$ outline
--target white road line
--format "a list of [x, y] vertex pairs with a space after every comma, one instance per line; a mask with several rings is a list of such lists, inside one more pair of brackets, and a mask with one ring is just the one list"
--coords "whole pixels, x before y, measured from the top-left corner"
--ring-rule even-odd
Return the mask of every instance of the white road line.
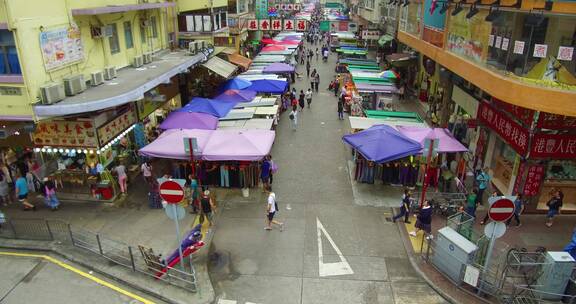
[[181, 190], [175, 190], [165, 189], [161, 189], [160, 192], [161, 194], [172, 195], [181, 195], [185, 193]]
[[234, 300], [219, 299], [218, 302], [218, 304], [235, 304], [238, 302]]
[[514, 208], [490, 208], [489, 212], [492, 213], [510, 213], [514, 211]]
[[[317, 225], [318, 247], [319, 269], [319, 277], [331, 276], [346, 275], [354, 273], [351, 267], [342, 253], [324, 227], [317, 217]], [[323, 256], [322, 237], [322, 233], [323, 233], [340, 258], [340, 262], [328, 263], [323, 262], [324, 254]]]

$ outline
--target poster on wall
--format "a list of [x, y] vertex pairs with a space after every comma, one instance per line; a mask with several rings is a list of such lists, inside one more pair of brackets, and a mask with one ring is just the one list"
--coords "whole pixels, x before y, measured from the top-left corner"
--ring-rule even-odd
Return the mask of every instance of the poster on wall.
[[75, 62], [80, 61], [84, 59], [83, 52], [83, 48], [79, 29], [74, 27], [64, 27], [51, 30], [42, 31], [40, 34], [40, 46], [46, 71], [54, 70]]
[[495, 42], [495, 48], [500, 48], [501, 46], [502, 41], [502, 37], [501, 36], [497, 36]]
[[425, 27], [428, 27], [438, 31], [443, 31], [445, 27], [446, 14], [439, 11], [441, 11], [438, 6], [438, 0], [425, 0], [424, 15], [423, 21]]
[[516, 54], [523, 54], [524, 50], [525, 43], [526, 42], [517, 40], [517, 41], [514, 42], [514, 48], [513, 53]]
[[488, 45], [492, 47], [493, 45], [494, 47], [494, 44], [495, 36], [491, 34], [492, 35], [489, 35]]
[[509, 39], [507, 38], [503, 38], [502, 40], [501, 49], [507, 51], [509, 46]]
[[567, 61], [571, 61], [573, 57], [574, 48], [573, 47], [561, 46], [559, 48], [557, 59], [560, 60]]
[[533, 165], [528, 168], [527, 173], [526, 182], [523, 191], [524, 195], [530, 196], [534, 196], [538, 194], [541, 185], [545, 174], [544, 166], [540, 165]]
[[469, 19], [462, 13], [451, 17], [449, 21], [450, 22], [448, 34], [447, 45], [448, 51], [476, 62], [481, 62], [487, 57], [489, 37], [492, 29], [491, 23], [484, 21], [488, 11], [482, 10], [473, 17]]
[[544, 44], [535, 44], [534, 47], [533, 57], [540, 58], [545, 58], [547, 54], [547, 50], [548, 46]]
[[38, 123], [35, 131], [32, 136], [33, 140], [35, 146], [40, 147], [46, 146], [59, 147], [90, 148], [97, 148], [97, 140], [93, 120], [79, 120], [75, 121], [55, 120], [51, 121], [41, 122]]

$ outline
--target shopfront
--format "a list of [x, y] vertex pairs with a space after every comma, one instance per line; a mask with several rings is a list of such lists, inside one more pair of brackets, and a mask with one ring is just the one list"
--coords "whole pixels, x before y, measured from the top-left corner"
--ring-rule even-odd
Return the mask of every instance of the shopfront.
[[172, 77], [169, 84], [163, 84], [147, 92], [144, 99], [136, 101], [136, 104], [138, 116], [138, 121], [142, 123], [143, 130], [146, 136], [147, 141], [145, 144], [152, 141], [155, 137], [156, 129], [163, 121], [171, 111], [182, 107], [182, 102], [179, 89], [180, 83], [177, 77]]

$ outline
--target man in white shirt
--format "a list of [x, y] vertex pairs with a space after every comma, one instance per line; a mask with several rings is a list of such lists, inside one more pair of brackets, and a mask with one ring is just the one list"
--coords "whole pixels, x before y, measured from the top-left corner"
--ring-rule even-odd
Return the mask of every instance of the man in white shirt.
[[142, 164], [141, 169], [143, 175], [145, 180], [149, 183], [151, 183], [152, 177], [152, 167], [149, 161], [147, 161]]
[[280, 231], [283, 231], [284, 224], [275, 220], [274, 219], [275, 213], [279, 210], [276, 210], [277, 205], [276, 204], [275, 194], [272, 190], [270, 186], [268, 186], [264, 189], [269, 193], [268, 200], [266, 209], [267, 215], [267, 225], [264, 230], [272, 230], [272, 224], [276, 224], [280, 227]]
[[305, 97], [307, 101], [308, 108], [310, 108], [312, 101], [312, 95], [313, 93], [310, 87], [306, 92], [305, 95]]

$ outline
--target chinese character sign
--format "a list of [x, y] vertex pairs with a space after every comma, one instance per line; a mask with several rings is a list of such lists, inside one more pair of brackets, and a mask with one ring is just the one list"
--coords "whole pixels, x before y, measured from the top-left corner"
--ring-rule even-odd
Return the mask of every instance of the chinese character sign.
[[519, 193], [522, 179], [525, 169], [526, 165], [523, 161], [519, 166], [518, 168], [517, 177], [515, 181], [513, 191], [513, 195]]
[[297, 20], [297, 30], [300, 31], [306, 31], [307, 29], [307, 24], [306, 20]]
[[576, 135], [566, 135], [544, 134], [534, 134], [533, 143], [530, 152], [530, 157], [537, 158], [568, 159], [576, 159]]
[[284, 21], [284, 30], [290, 31], [288, 30], [294, 30], [294, 20], [286, 19]]
[[269, 30], [270, 28], [270, 21], [267, 19], [261, 19], [263, 20], [259, 20], [259, 29], [262, 30]]
[[534, 196], [538, 194], [541, 185], [544, 178], [545, 171], [544, 166], [540, 165], [535, 165], [528, 168], [526, 180], [523, 191], [524, 195], [530, 196]]
[[271, 22], [271, 30], [277, 31], [281, 31], [282, 29], [282, 21], [279, 19], [272, 19]]
[[502, 40], [501, 49], [507, 51], [509, 46], [509, 39], [507, 38], [503, 38]]
[[538, 128], [561, 130], [573, 128], [576, 128], [576, 117], [565, 116], [549, 113], [541, 112], [537, 124]]
[[97, 142], [96, 131], [92, 120], [80, 120], [76, 121], [52, 120], [53, 121], [39, 122], [33, 136], [34, 145], [40, 147], [46, 146], [59, 147], [94, 148], [98, 147]]
[[518, 40], [514, 42], [514, 48], [513, 53], [516, 54], [523, 54], [525, 43], [524, 41], [518, 41]]
[[292, 11], [294, 7], [293, 8], [293, 4], [287, 4], [287, 9], [288, 11]]
[[103, 146], [125, 130], [137, 122], [136, 116], [134, 111], [132, 108], [124, 113], [98, 128], [97, 132], [98, 134], [99, 146], [102, 147]]
[[248, 24], [247, 29], [250, 30], [254, 31], [259, 29], [259, 27], [258, 20], [252, 19], [250, 20], [248, 20]]
[[481, 102], [479, 108], [478, 115], [478, 119], [497, 133], [521, 156], [525, 156], [528, 151], [528, 144], [529, 134], [527, 130], [517, 123], [508, 117], [505, 113], [498, 110], [485, 102]]
[[534, 119], [535, 111], [533, 110], [518, 106], [508, 103], [502, 101], [496, 98], [492, 97], [492, 103], [496, 109], [502, 110], [521, 122], [526, 126], [531, 126]]
[[560, 60], [567, 61], [571, 61], [573, 56], [574, 48], [572, 47], [560, 46], [559, 49], [557, 59]]
[[548, 46], [544, 44], [535, 44], [534, 47], [533, 57], [541, 58], [545, 58], [547, 54], [547, 50]]
[[299, 11], [300, 11], [301, 7], [301, 5], [299, 4], [294, 4], [294, 10]]

